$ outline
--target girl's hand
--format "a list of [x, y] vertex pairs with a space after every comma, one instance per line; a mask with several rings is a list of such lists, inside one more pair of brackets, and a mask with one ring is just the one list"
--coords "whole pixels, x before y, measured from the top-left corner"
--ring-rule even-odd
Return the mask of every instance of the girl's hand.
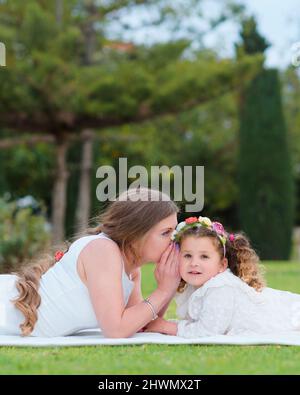
[[162, 255], [160, 261], [156, 265], [155, 272], [154, 270], [154, 275], [156, 279], [158, 287], [157, 288], [162, 290], [172, 296], [174, 295], [177, 289], [181, 279], [179, 272], [179, 247], [177, 248], [175, 247], [175, 243], [172, 243]]

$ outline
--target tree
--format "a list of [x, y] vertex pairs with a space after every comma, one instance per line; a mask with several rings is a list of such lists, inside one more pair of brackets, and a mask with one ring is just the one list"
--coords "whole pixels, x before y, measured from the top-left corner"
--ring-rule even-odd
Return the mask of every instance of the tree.
[[[257, 249], [262, 259], [289, 259], [291, 246], [294, 207], [293, 184], [290, 156], [288, 145], [285, 121], [283, 113], [279, 80], [277, 70], [262, 68], [260, 72], [253, 78], [242, 92], [240, 99], [240, 145], [239, 168], [240, 210], [241, 228], [248, 234], [253, 244]], [[261, 53], [268, 47], [265, 41], [258, 32], [254, 21], [251, 17], [249, 21], [245, 21], [241, 35], [243, 41], [237, 52], [239, 57], [243, 53]]]
[[64, 237], [64, 228], [68, 173], [66, 158], [71, 139], [78, 138], [85, 129], [99, 130], [131, 123], [138, 123], [168, 114], [175, 114], [218, 96], [234, 88], [245, 75], [253, 74], [257, 61], [254, 57], [244, 57], [242, 61], [237, 62], [219, 58], [211, 53], [209, 57], [199, 55], [195, 58], [183, 57], [183, 51], [189, 49], [191, 41], [181, 42], [175, 56], [163, 59], [164, 67], [160, 67], [152, 62], [146, 63], [147, 51], [146, 46], [135, 46], [131, 52], [121, 52], [110, 46], [111, 40], [107, 36], [107, 26], [122, 10], [134, 7], [160, 5], [160, 23], [163, 15], [169, 17], [175, 13], [172, 5], [168, 8], [165, 1], [116, 0], [103, 4], [93, 0], [74, 0], [50, 2], [29, 0], [25, 2], [12, 3], [4, 1], [0, 3], [0, 35], [8, 48], [7, 67], [0, 70], [0, 127], [17, 134], [20, 141], [23, 133], [36, 133], [53, 140], [56, 148], [56, 174], [54, 178], [52, 202], [52, 217], [54, 242], [60, 242]]
[[299, 70], [291, 66], [282, 73], [283, 99], [283, 104], [285, 112], [285, 116], [287, 124], [289, 140], [289, 145], [292, 155], [293, 171], [295, 179], [297, 202], [295, 218], [296, 223], [299, 227], [300, 221], [299, 192], [300, 190], [300, 164], [299, 160], [300, 156], [300, 115], [299, 111], [300, 93], [300, 85]]

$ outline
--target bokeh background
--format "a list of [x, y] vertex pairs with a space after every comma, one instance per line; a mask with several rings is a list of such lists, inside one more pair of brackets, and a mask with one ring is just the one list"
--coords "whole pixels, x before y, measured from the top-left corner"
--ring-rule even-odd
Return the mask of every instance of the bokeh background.
[[[119, 172], [119, 158], [127, 158], [129, 167], [142, 164], [151, 173], [151, 166], [204, 166], [205, 197], [203, 211], [196, 213], [180, 213], [178, 220], [194, 215], [208, 216], [223, 223], [226, 229], [235, 232], [244, 230], [263, 261], [300, 261], [300, 209], [299, 205], [300, 167], [300, 48], [299, 8], [294, 0], [277, 1], [157, 0], [50, 0], [0, 0], [0, 41], [6, 45], [6, 65], [0, 68], [0, 272], [9, 272], [45, 248], [60, 245], [87, 227], [90, 218], [95, 217], [105, 206], [96, 196], [98, 180], [95, 173], [100, 166], [111, 165]], [[173, 180], [172, 171], [163, 171], [162, 178]]]

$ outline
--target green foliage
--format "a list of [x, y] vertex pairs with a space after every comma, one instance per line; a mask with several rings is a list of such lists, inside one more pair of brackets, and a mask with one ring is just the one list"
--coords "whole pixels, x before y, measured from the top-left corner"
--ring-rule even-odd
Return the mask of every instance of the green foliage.
[[241, 38], [241, 43], [235, 45], [236, 49], [237, 57], [240, 57], [246, 54], [253, 55], [259, 53], [263, 53], [270, 45], [262, 35], [258, 32], [257, 27], [256, 19], [252, 16], [243, 19], [241, 26], [240, 36]]
[[14, 201], [9, 202], [5, 199], [1, 197], [0, 202], [0, 272], [9, 272], [17, 269], [19, 265], [32, 258], [43, 249], [49, 246], [50, 236], [45, 219], [44, 215], [36, 215], [32, 213], [31, 208], [21, 208], [17, 207], [17, 203]]
[[290, 153], [288, 147], [286, 129], [281, 100], [278, 75], [276, 70], [263, 70], [260, 74], [251, 82], [244, 93], [241, 108], [240, 120], [241, 124], [240, 129], [239, 185], [240, 189], [240, 216], [242, 229], [247, 233], [263, 259], [288, 259], [290, 255], [293, 220], [294, 216], [294, 190], [291, 166]]
[[292, 156], [292, 163], [296, 186], [297, 200], [296, 214], [295, 215], [297, 225], [300, 225], [300, 198], [299, 200], [300, 192], [300, 114], [299, 110], [300, 96], [300, 80], [299, 71], [292, 66], [282, 73], [281, 78], [283, 89], [283, 101], [284, 111], [287, 123], [289, 148]]
[[[237, 189], [234, 182], [236, 154], [236, 125], [233, 91], [254, 76], [263, 61], [261, 55], [244, 56], [240, 59], [220, 59], [217, 53], [199, 46], [192, 50], [191, 34], [183, 34], [179, 40], [174, 36], [169, 42], [146, 45], [133, 45], [123, 52], [112, 44], [123, 44], [124, 38], [121, 33], [118, 40], [111, 40], [109, 33], [109, 25], [121, 10], [155, 5], [160, 25], [165, 17], [168, 28], [171, 17], [180, 24], [184, 17], [197, 15], [204, 20], [209, 21], [200, 11], [203, 2], [196, 0], [190, 0], [182, 3], [169, 1], [131, 1], [89, 2], [73, 0], [63, 0], [63, 14], [60, 21], [56, 16], [56, 7], [59, 2], [29, 1], [0, 2], [0, 37], [6, 44], [8, 52], [7, 67], [0, 69], [0, 126], [10, 127], [9, 133], [20, 137], [25, 131], [52, 134], [59, 138], [60, 132], [75, 134], [81, 129], [96, 122], [99, 136], [107, 132], [113, 136], [138, 135], [137, 141], [126, 143], [116, 140], [95, 142], [95, 161], [92, 176], [92, 214], [97, 213], [100, 207], [95, 195], [97, 180], [95, 176], [97, 167], [103, 164], [117, 165], [118, 155], [130, 158], [128, 165], [137, 164], [148, 166], [157, 164], [174, 165], [205, 165], [205, 210], [208, 215], [217, 214], [222, 216], [224, 211], [236, 205]], [[0, 159], [4, 174], [0, 179], [0, 191], [11, 191], [14, 196], [23, 196], [28, 190], [50, 206], [53, 178], [54, 149], [28, 148], [21, 146], [0, 153]], [[68, 160], [70, 175], [68, 188], [67, 221], [68, 232], [73, 233], [78, 186], [81, 145], [76, 143], [78, 147], [72, 147]], [[212, 27], [238, 15], [242, 11], [231, 3], [229, 9], [225, 4], [226, 12], [211, 22]], [[92, 36], [92, 51], [88, 54], [88, 31]]]
[[37, 143], [32, 147], [21, 144], [17, 145], [5, 150], [0, 150], [0, 165], [1, 169], [0, 184], [0, 196], [9, 192], [13, 200], [14, 199], [25, 196], [30, 190], [30, 194], [43, 201], [48, 206], [51, 200], [51, 187], [54, 175], [54, 146], [44, 143]]
[[[139, 5], [146, 5], [144, 1], [114, 1], [106, 8], [91, 0], [89, 8], [84, 1], [63, 1], [64, 7], [63, 18], [60, 22], [56, 17], [54, 2], [30, 1], [13, 6], [6, 3], [0, 4], [0, 36], [7, 46], [8, 56], [6, 68], [1, 68], [0, 77], [0, 112], [2, 125], [14, 127], [23, 132], [27, 124], [27, 131], [32, 132], [31, 127], [38, 131], [58, 134], [67, 129], [70, 133], [75, 133], [89, 121], [93, 120], [101, 128], [132, 121], [137, 121], [171, 112], [178, 112], [220, 94], [236, 85], [246, 73], [253, 69], [255, 63], [245, 59], [237, 62], [229, 60], [221, 60], [211, 51], [202, 51], [194, 53], [191, 49], [191, 41], [187, 38], [163, 44], [154, 45], [150, 48], [142, 45], [132, 45], [131, 49], [124, 51], [114, 48], [108, 37], [107, 28], [110, 21], [110, 12]], [[172, 11], [181, 15], [177, 5], [169, 3]], [[146, 4], [159, 6], [159, 1], [153, 1]], [[166, 9], [160, 5], [158, 10], [164, 14]]]

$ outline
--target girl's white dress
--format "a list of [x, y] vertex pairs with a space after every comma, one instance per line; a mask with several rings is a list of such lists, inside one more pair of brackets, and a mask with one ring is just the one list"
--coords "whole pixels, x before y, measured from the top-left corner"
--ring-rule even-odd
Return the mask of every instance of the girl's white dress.
[[[105, 233], [100, 233], [96, 235], [85, 236], [76, 240], [62, 258], [41, 277], [39, 292], [41, 296], [41, 303], [38, 309], [38, 319], [31, 336], [44, 336], [48, 337], [69, 335], [83, 329], [100, 328], [93, 309], [89, 295], [88, 289], [81, 280], [77, 272], [76, 266], [78, 257], [82, 249], [90, 242], [98, 238], [105, 238], [110, 239]], [[21, 335], [20, 325], [24, 320], [22, 313], [14, 306], [11, 300], [16, 298], [18, 294], [15, 284], [18, 276], [11, 274], [2, 274], [0, 277], [0, 335]], [[135, 283], [126, 275], [123, 261], [122, 283], [125, 306]]]
[[218, 335], [247, 335], [280, 333], [296, 331], [300, 334], [300, 294], [270, 288], [266, 287], [260, 292], [249, 286], [242, 280], [233, 274], [229, 268], [217, 275], [198, 288], [188, 284], [182, 293], [176, 293], [174, 298], [177, 305], [177, 315], [181, 320], [176, 320], [178, 325], [177, 336], [189, 338]]

